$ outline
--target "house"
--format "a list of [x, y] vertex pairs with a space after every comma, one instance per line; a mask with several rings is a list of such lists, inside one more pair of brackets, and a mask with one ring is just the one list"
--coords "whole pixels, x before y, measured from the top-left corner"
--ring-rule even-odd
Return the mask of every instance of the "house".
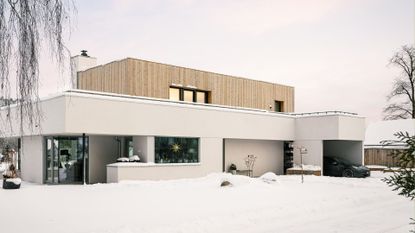
[[394, 134], [401, 132], [407, 132], [411, 135], [415, 135], [415, 119], [400, 119], [396, 120], [381, 121], [372, 123], [367, 127], [364, 144], [364, 161], [365, 165], [377, 165], [384, 166], [393, 167], [397, 166], [397, 160], [391, 156], [395, 150], [407, 149], [407, 145], [403, 143], [398, 141], [398, 138]]
[[[129, 58], [98, 66], [95, 59], [84, 54], [73, 58], [76, 78], [72, 89], [41, 100], [40, 104], [43, 114], [41, 126], [36, 132], [25, 130], [23, 135], [12, 131], [7, 132], [8, 137], [20, 137], [21, 176], [26, 181], [51, 184], [114, 182], [139, 179], [152, 180], [171, 179], [204, 176], [209, 173], [227, 171], [231, 164], [235, 164], [240, 171], [246, 170], [244, 160], [247, 155], [256, 155], [256, 160], [252, 175], [257, 176], [269, 171], [284, 175], [287, 168], [300, 163], [300, 148], [307, 150], [302, 163], [322, 167], [324, 155], [337, 155], [359, 164], [363, 163], [364, 118], [355, 114], [335, 111], [300, 114], [294, 113], [294, 88], [287, 86], [136, 59]], [[141, 162], [116, 162], [117, 158], [139, 155]], [[18, 122], [12, 122], [13, 129], [19, 128]]]

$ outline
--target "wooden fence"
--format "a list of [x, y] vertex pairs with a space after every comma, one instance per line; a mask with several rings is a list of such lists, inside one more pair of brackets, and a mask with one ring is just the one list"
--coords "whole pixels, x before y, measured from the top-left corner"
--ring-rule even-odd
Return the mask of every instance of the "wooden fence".
[[397, 163], [397, 159], [393, 158], [392, 153], [397, 150], [396, 149], [372, 148], [367, 148], [369, 149], [364, 149], [364, 159], [365, 165], [379, 165], [391, 167], [395, 167], [398, 166]]

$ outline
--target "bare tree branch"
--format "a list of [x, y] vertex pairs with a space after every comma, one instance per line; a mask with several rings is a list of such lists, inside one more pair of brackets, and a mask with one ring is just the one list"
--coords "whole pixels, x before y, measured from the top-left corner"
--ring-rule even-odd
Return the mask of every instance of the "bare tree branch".
[[383, 111], [385, 115], [385, 119], [398, 119], [415, 118], [415, 82], [414, 78], [415, 70], [415, 50], [413, 46], [402, 46], [401, 50], [394, 54], [394, 55], [390, 60], [390, 64], [396, 66], [402, 71], [400, 75], [396, 78], [391, 91], [387, 98], [388, 102], [395, 99], [401, 100], [400, 102], [391, 104], [386, 107]]
[[[42, 41], [47, 42], [49, 51], [52, 59], [56, 59], [58, 64], [62, 66], [65, 56], [65, 49], [63, 41], [64, 28], [69, 25], [70, 14], [75, 11], [72, 0], [47, 0], [43, 1], [23, 0], [0, 0], [0, 97], [4, 99], [10, 99], [12, 87], [11, 80], [16, 80], [15, 84], [18, 109], [17, 114], [20, 121], [20, 129], [22, 133], [24, 122], [32, 130], [40, 124], [41, 116], [41, 112], [38, 105], [39, 97], [38, 93], [39, 87], [39, 61]], [[10, 113], [6, 116], [10, 121]], [[15, 69], [17, 71], [12, 73], [10, 71]], [[6, 105], [10, 108], [10, 103]]]

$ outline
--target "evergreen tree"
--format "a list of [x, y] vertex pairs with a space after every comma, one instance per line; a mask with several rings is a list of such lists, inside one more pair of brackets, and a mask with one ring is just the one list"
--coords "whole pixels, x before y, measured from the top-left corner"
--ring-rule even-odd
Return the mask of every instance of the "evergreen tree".
[[[398, 138], [399, 142], [406, 144], [408, 148], [403, 150], [397, 150], [391, 155], [398, 160], [398, 166], [401, 168], [391, 176], [383, 179], [389, 186], [393, 187], [393, 191], [398, 191], [398, 194], [409, 198], [414, 201], [415, 197], [415, 136], [410, 136], [408, 132], [399, 132], [394, 135]], [[411, 224], [415, 225], [415, 219], [411, 218], [412, 222]], [[415, 230], [410, 231], [415, 233]]]

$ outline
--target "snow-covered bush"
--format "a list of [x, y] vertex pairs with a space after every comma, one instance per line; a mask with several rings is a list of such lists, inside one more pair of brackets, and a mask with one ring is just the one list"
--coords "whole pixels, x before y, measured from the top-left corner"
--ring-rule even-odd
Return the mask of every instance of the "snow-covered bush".
[[268, 172], [259, 177], [259, 179], [267, 183], [276, 183], [277, 181], [277, 175], [275, 173], [271, 172]]

